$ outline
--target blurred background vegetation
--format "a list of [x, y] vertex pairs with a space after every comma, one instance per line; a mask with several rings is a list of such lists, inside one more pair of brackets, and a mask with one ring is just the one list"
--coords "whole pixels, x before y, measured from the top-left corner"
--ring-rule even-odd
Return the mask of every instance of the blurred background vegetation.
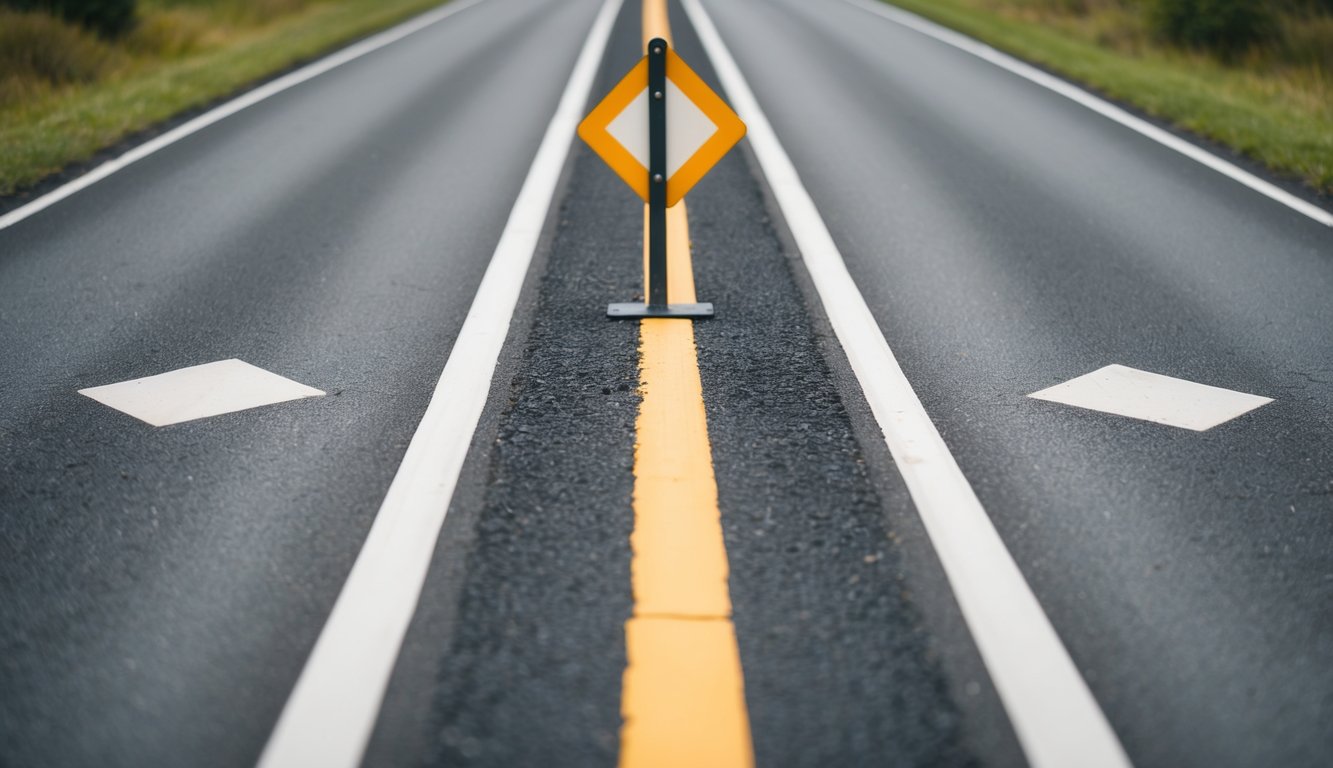
[[0, 0], [0, 109], [25, 99], [35, 99], [67, 86], [117, 78], [199, 52], [222, 47], [271, 22], [331, 0]]
[[1072, 79], [1163, 120], [1223, 144], [1305, 184], [1324, 197], [1333, 193], [1333, 0], [890, 0], [893, 4], [921, 14]]
[[1155, 44], [1210, 54], [1217, 59], [1238, 66], [1320, 67], [1326, 71], [1333, 62], [1333, 0], [988, 0], [982, 5], [1014, 15], [1068, 27], [1073, 23], [1101, 43], [1129, 53], [1139, 53]]
[[0, 183], [0, 195], [13, 194], [74, 163], [84, 161], [128, 135], [229, 94], [245, 86], [436, 5], [444, 0], [0, 0]]
[[[0, 155], [0, 195], [9, 194], [177, 112], [208, 102], [269, 74], [441, 2], [437, 0], [0, 0]], [[1322, 194], [1333, 194], [1333, 0], [891, 0], [900, 5], [1049, 68], [1182, 127], [1225, 144], [1273, 168], [1300, 178]]]

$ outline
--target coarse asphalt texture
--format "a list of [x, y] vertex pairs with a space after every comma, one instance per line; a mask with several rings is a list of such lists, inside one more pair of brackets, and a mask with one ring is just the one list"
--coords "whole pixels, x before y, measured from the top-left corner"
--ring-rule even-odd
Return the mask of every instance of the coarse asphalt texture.
[[[253, 107], [120, 172], [0, 235], [0, 606], [0, 765], [253, 765], [338, 592], [424, 409], [599, 2], [493, 0]], [[707, 0], [706, 4], [827, 222], [882, 330], [1136, 766], [1322, 765], [1333, 752], [1333, 418], [1333, 232], [1013, 74], [837, 0]], [[1023, 765], [1023, 757], [920, 523], [748, 146], [743, 141], [688, 197], [698, 298], [716, 303], [718, 316], [695, 326], [749, 713], [758, 765]], [[364, 765], [611, 765], [617, 760], [625, 620], [629, 617], [637, 326], [604, 318], [604, 305], [640, 294], [641, 203], [594, 155], [575, 145]], [[330, 395], [156, 430], [76, 394], [77, 389], [237, 356]], [[1029, 400], [1024, 395], [1113, 362], [1276, 398], [1274, 404], [1203, 434]], [[626, 0], [592, 94], [598, 100], [640, 56], [639, 2]], [[676, 3], [670, 13], [677, 50], [715, 89], [716, 76]]]
[[[904, 583], [903, 561], [791, 270], [792, 263], [773, 226], [751, 164], [739, 151], [724, 159], [690, 196], [691, 241], [699, 295], [718, 304], [718, 317], [695, 325], [731, 578], [731, 593], [757, 762], [762, 765], [853, 765], [873, 754], [903, 765], [969, 765], [977, 762], [963, 736], [959, 713]], [[623, 624], [633, 612], [629, 570], [638, 335], [635, 323], [605, 319], [605, 303], [641, 295], [642, 204], [590, 151], [578, 147], [538, 295], [535, 318], [503, 413], [448, 643], [429, 648], [422, 637], [434, 622], [418, 618], [395, 675], [367, 765], [404, 754], [402, 744], [425, 745], [431, 765], [615, 765], [618, 749], [620, 683], [625, 664]], [[606, 93], [640, 56], [638, 3], [626, 3], [593, 93]], [[714, 88], [718, 87], [684, 17], [672, 17], [677, 47]], [[420, 705], [426, 687], [434, 688], [430, 714], [404, 733], [399, 713]], [[421, 603], [430, 607], [451, 599], [450, 583], [432, 578]], [[436, 563], [459, 554], [440, 548]]]
[[[253, 765], [315, 641], [423, 412], [599, 4], [491, 0], [281, 94], [167, 148], [0, 234], [0, 537], [0, 764], [19, 766]], [[77, 390], [234, 357], [324, 390], [328, 396], [155, 429], [77, 394]]]
[[[1321, 765], [1333, 754], [1333, 572], [1333, 362], [1333, 231], [1067, 99], [979, 59], [842, 0], [705, 3], [800, 173], [892, 349], [1137, 766]], [[1029, 399], [1025, 395], [1114, 363], [1272, 398], [1277, 402], [1201, 434]]]

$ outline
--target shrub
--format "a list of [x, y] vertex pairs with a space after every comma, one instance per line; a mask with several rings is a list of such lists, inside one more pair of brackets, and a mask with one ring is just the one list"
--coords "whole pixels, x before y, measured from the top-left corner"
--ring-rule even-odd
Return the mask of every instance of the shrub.
[[200, 48], [210, 28], [210, 20], [205, 15], [172, 9], [146, 14], [122, 41], [123, 48], [133, 54], [164, 58], [177, 58], [194, 52]]
[[1190, 47], [1212, 50], [1226, 59], [1233, 58], [1272, 34], [1275, 24], [1275, 16], [1270, 6], [1263, 0], [1148, 0], [1147, 4], [1149, 24], [1153, 32], [1174, 43]]
[[[42, 13], [17, 13], [0, 10], [0, 78], [58, 85], [95, 80], [116, 57], [109, 45], [88, 32]], [[10, 83], [10, 89], [17, 88], [17, 83]]]
[[108, 38], [119, 36], [130, 29], [135, 21], [135, 0], [0, 0], [0, 4], [22, 11], [45, 11], [82, 26]]
[[1333, 14], [1321, 14], [1302, 16], [1286, 16], [1281, 23], [1281, 33], [1272, 49], [1284, 66], [1310, 67], [1325, 78], [1333, 77]]

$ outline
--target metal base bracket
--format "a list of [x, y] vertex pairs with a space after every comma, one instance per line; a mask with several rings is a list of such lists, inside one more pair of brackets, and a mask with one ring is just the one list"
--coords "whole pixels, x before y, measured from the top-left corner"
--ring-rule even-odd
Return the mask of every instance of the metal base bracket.
[[608, 306], [607, 317], [614, 319], [663, 318], [710, 318], [714, 316], [713, 303], [694, 303], [672, 304], [664, 306], [652, 306], [642, 303], [613, 303]]

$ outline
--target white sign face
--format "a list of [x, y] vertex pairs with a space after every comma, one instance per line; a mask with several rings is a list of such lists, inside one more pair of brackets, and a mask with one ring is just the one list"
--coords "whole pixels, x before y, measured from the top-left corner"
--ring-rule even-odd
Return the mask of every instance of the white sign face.
[[[745, 135], [745, 125], [717, 94], [672, 51], [668, 48], [665, 68], [666, 154], [666, 206], [674, 205]], [[648, 60], [645, 56], [593, 110], [580, 124], [578, 134], [645, 202], [649, 202], [649, 119]]]
[[[712, 138], [718, 129], [717, 125], [672, 82], [668, 79], [666, 89], [667, 136], [667, 178], [671, 177]], [[605, 129], [644, 167], [649, 167], [649, 94], [646, 87]]]

